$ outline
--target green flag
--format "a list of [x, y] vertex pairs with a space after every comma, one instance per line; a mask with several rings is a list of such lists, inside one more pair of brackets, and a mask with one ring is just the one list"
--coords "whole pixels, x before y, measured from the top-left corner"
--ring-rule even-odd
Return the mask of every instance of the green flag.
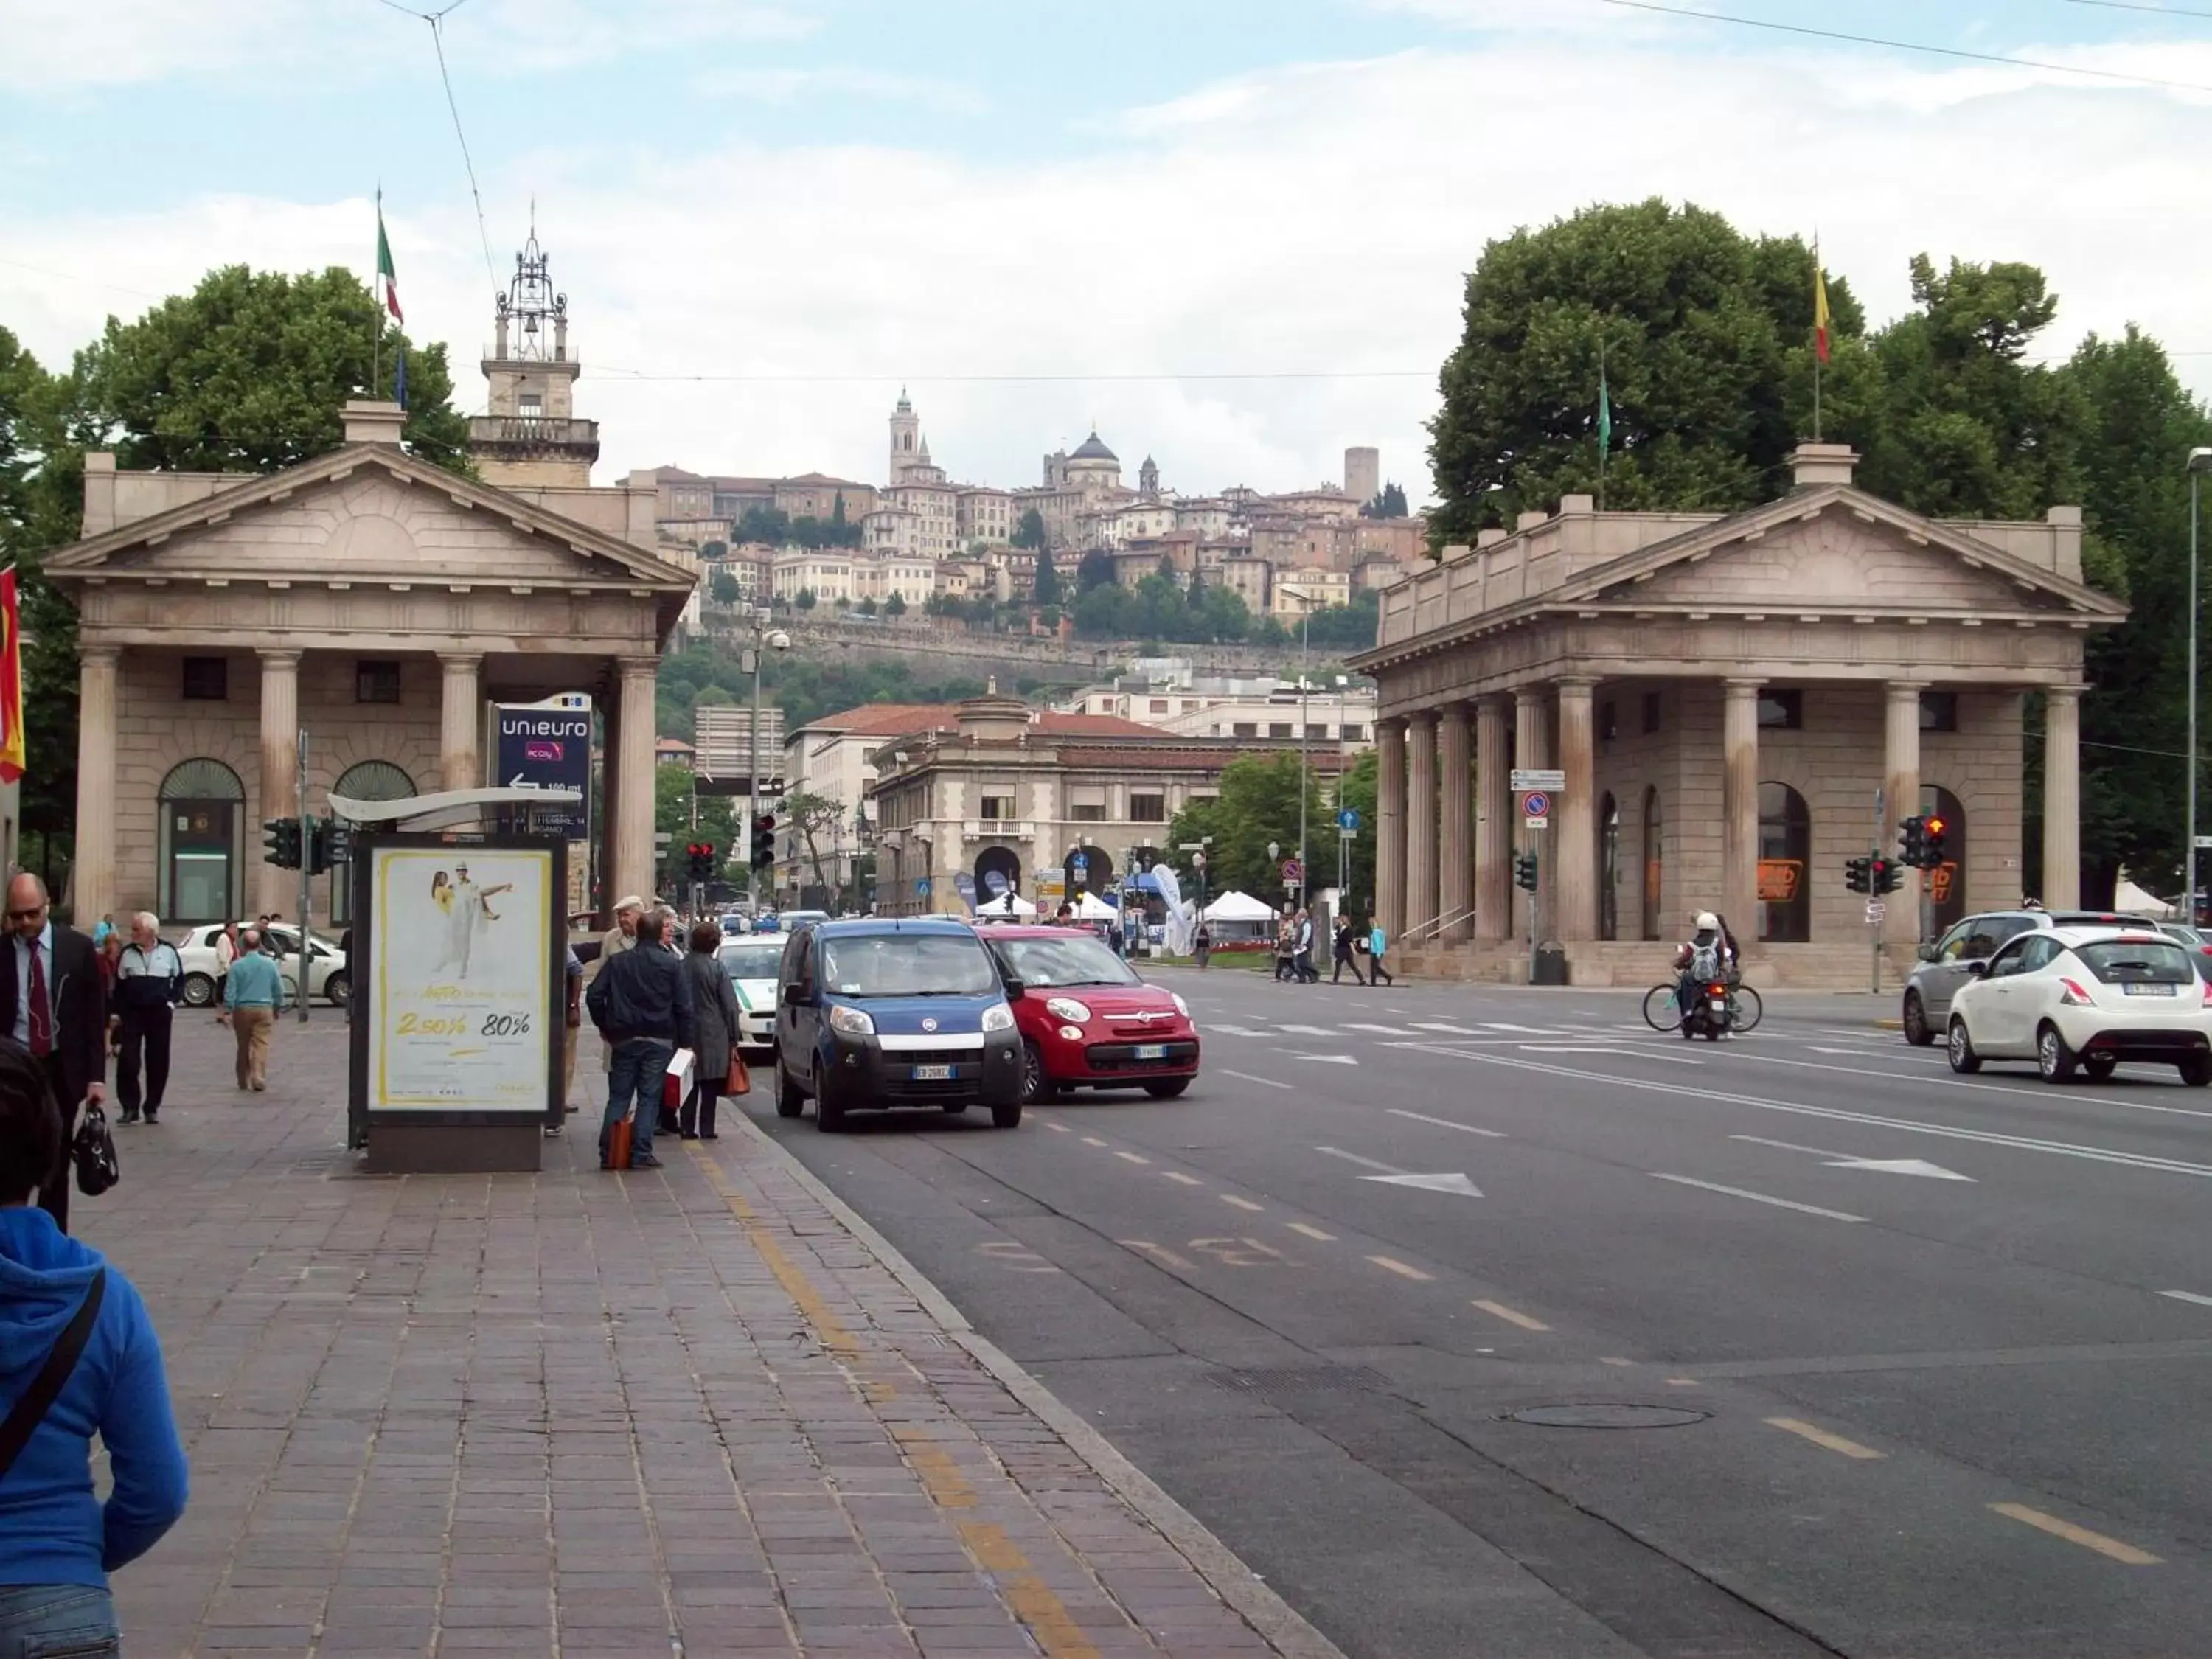
[[1596, 428], [1599, 450], [1601, 458], [1609, 452], [1612, 432], [1612, 421], [1606, 372], [1601, 358]]

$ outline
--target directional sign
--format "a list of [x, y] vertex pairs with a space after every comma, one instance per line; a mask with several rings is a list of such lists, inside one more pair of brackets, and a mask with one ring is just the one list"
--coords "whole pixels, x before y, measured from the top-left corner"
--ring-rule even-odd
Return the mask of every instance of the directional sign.
[[1340, 830], [1348, 832], [1355, 831], [1360, 827], [1361, 820], [1360, 815], [1357, 810], [1346, 807], [1340, 810], [1336, 816], [1336, 823]]
[[1871, 925], [1880, 925], [1886, 918], [1886, 904], [1879, 898], [1868, 902], [1865, 908], [1866, 921]]
[[1513, 769], [1510, 774], [1510, 788], [1512, 793], [1520, 793], [1535, 790], [1562, 791], [1567, 787], [1564, 769]]
[[915, 889], [917, 897], [927, 898], [930, 895], [932, 887], [931, 880], [925, 877], [915, 879]]
[[1548, 817], [1550, 804], [1548, 793], [1541, 791], [1531, 790], [1524, 794], [1522, 803], [1524, 816], [1531, 819], [1540, 819]]

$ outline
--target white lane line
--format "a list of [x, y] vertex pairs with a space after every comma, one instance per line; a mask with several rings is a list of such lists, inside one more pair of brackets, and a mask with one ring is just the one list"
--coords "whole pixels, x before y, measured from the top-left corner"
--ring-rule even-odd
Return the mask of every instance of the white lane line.
[[1198, 1178], [1177, 1171], [1168, 1170], [1161, 1172], [1165, 1178], [1182, 1185], [1191, 1187], [1200, 1187], [1205, 1183]]
[[1331, 1146], [1323, 1146], [1315, 1148], [1318, 1152], [1388, 1175], [1396, 1176], [1409, 1173], [1397, 1166], [1370, 1158]]
[[1454, 1121], [1405, 1109], [1385, 1109], [1389, 1115], [1491, 1139], [1505, 1139], [1509, 1137], [1502, 1132]]
[[1289, 1230], [1319, 1242], [1335, 1242], [1336, 1236], [1306, 1224], [1294, 1222], [1285, 1224]]
[[1385, 1024], [1358, 1022], [1345, 1022], [1347, 1030], [1393, 1036], [1406, 1036], [1413, 1034], [1408, 1028]]
[[1419, 1282], [1431, 1282], [1435, 1276], [1387, 1255], [1376, 1255], [1366, 1257], [1369, 1261], [1398, 1275]]
[[2212, 1307], [2212, 1297], [2179, 1290], [2169, 1290], [2157, 1292], [2162, 1297], [2198, 1305]]
[[1220, 1034], [1243, 1037], [1259, 1037], [1266, 1036], [1266, 1032], [1243, 1025], [1208, 1021], [1205, 1029], [1211, 1034]]
[[[2067, 1099], [2157, 1114], [2212, 1120], [2212, 1110], [2162, 1106], [2116, 1097], [2108, 1094], [2077, 1091], [2068, 1093]], [[1841, 1067], [1824, 1063], [1788, 1060], [1766, 1053], [1748, 1054], [1736, 1050], [1743, 1058], [1768, 1064], [1842, 1073], [1856, 1077], [1889, 1077], [1898, 1080], [1912, 1080], [1915, 1073], [1899, 1072], [1869, 1072], [1860, 1066]], [[2014, 1097], [2042, 1094], [2042, 1085], [2031, 1083], [2026, 1074], [2021, 1074], [2021, 1086], [1968, 1079], [1953, 1075], [1946, 1077], [1946, 1088], [1999, 1093]], [[1948, 1072], [1947, 1062], [1916, 1067], [1917, 1073]]]
[[[1534, 1036], [1559, 1036], [1564, 1034], [1559, 1028], [1553, 1026], [1539, 1027], [1504, 1022], [1485, 1021], [1479, 1024], [1486, 1030]], [[1449, 1031], [1454, 1029], [1449, 1025], [1424, 1025], [1421, 1029]]]
[[1233, 1194], [1220, 1194], [1222, 1200], [1231, 1206], [1250, 1212], [1260, 1212], [1263, 1211], [1263, 1206]]
[[1676, 1175], [1653, 1172], [1653, 1178], [1677, 1184], [1737, 1197], [1766, 1205], [1850, 1223], [1864, 1223], [1867, 1218], [1739, 1188]]
[[1537, 1319], [1496, 1301], [1478, 1299], [1473, 1302], [1471, 1305], [1512, 1325], [1534, 1332], [1549, 1332], [1553, 1328]]
[[1301, 1024], [1280, 1024], [1275, 1028], [1277, 1031], [1310, 1036], [1330, 1036], [1337, 1034], [1334, 1029]]
[[1137, 1165], [1147, 1165], [1152, 1161], [1148, 1158], [1127, 1151], [1117, 1151], [1114, 1153], [1116, 1158]]
[[1594, 1044], [1538, 1044], [1523, 1042], [1513, 1045], [1521, 1052], [1540, 1054], [1607, 1054], [1678, 1064], [1702, 1065], [1705, 1062], [1699, 1058], [1647, 1047], [1633, 1048]]
[[1054, 1131], [1064, 1133], [1073, 1133], [1068, 1126], [1061, 1123], [1048, 1121], [1045, 1127]]
[[1082, 1144], [1096, 1148], [1105, 1149], [1109, 1144], [1106, 1140], [1097, 1137], [1085, 1135], [1081, 1137]]
[[1848, 1158], [1853, 1155], [1799, 1144], [1746, 1134], [1732, 1134], [1729, 1138], [1733, 1140], [1807, 1153], [1825, 1158]]
[[1271, 1079], [1226, 1068], [1221, 1068], [1222, 1074], [1243, 1080], [1286, 1091], [1291, 1091], [1292, 1085]]

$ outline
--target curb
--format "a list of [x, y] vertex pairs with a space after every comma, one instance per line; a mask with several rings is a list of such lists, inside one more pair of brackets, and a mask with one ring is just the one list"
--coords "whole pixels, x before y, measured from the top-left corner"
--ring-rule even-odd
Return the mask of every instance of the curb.
[[740, 1112], [748, 1136], [863, 1244], [934, 1319], [1025, 1407], [1051, 1428], [1119, 1498], [1183, 1554], [1205, 1582], [1285, 1659], [1346, 1659], [1340, 1650], [1306, 1621], [1200, 1522], [1111, 1445], [1106, 1438], [974, 1327], [940, 1291], [875, 1229], [753, 1120], [750, 1112]]

